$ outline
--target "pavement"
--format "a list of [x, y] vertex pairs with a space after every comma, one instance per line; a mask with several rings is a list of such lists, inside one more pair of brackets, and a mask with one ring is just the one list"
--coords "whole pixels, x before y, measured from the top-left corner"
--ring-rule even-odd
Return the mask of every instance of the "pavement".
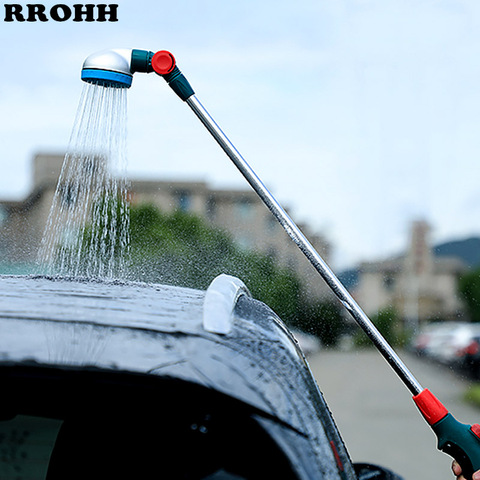
[[[353, 461], [373, 463], [387, 467], [408, 480], [431, 480], [454, 479], [451, 469], [451, 458], [437, 450], [435, 436], [415, 406], [410, 393], [379, 353], [373, 349], [356, 351], [323, 350], [309, 357], [308, 362], [332, 412]], [[437, 365], [408, 353], [399, 352], [400, 357], [422, 385], [432, 391], [455, 417], [463, 423], [480, 423], [480, 410], [463, 402], [462, 396], [470, 382], [449, 368]]]

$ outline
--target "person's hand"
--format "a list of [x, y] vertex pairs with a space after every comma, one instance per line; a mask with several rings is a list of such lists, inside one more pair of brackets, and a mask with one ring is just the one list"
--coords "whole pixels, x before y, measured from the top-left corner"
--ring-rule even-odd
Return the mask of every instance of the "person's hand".
[[[452, 470], [454, 474], [457, 478], [457, 480], [466, 480], [464, 476], [462, 474], [462, 469], [460, 465], [454, 460], [452, 464]], [[480, 480], [480, 470], [479, 470], [473, 474], [473, 480]]]

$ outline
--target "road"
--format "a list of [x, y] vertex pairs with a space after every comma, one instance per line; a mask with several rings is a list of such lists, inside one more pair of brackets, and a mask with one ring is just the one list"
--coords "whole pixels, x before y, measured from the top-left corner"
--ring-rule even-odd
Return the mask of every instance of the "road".
[[[401, 475], [407, 480], [431, 480], [454, 479], [450, 469], [451, 459], [436, 449], [436, 438], [421, 416], [411, 398], [409, 390], [401, 383], [380, 354], [373, 350], [347, 352], [324, 350], [308, 358], [311, 369], [327, 401], [354, 462], [367, 462], [382, 465]], [[470, 382], [450, 370], [408, 354], [401, 353], [401, 357], [423, 386], [431, 390], [457, 419], [464, 423], [480, 423], [480, 410], [464, 403], [461, 397]]]

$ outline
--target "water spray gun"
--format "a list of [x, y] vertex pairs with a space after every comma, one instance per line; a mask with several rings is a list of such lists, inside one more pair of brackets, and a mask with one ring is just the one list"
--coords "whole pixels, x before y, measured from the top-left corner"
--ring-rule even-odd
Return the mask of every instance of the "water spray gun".
[[480, 470], [480, 425], [476, 424], [471, 426], [458, 422], [428, 389], [424, 389], [335, 275], [297, 226], [270, 192], [196, 97], [192, 88], [176, 65], [175, 58], [170, 52], [163, 50], [155, 53], [143, 50], [127, 49], [105, 51], [93, 54], [84, 61], [81, 77], [85, 82], [116, 88], [130, 88], [134, 72], [154, 72], [163, 77], [179, 97], [187, 103], [279, 222], [293, 241], [297, 245], [351, 315], [412, 394], [415, 403], [425, 419], [437, 436], [439, 449], [456, 459], [462, 468], [464, 477], [471, 480], [474, 471]]

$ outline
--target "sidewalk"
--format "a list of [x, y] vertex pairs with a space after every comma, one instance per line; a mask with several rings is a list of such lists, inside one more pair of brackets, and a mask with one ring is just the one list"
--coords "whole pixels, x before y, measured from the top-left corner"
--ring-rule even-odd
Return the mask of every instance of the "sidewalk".
[[[400, 381], [379, 353], [373, 349], [364, 351], [346, 352], [323, 350], [307, 360], [332, 412], [352, 458], [356, 462], [368, 462], [383, 465], [401, 475], [407, 480], [437, 480], [454, 478], [450, 470], [451, 458], [436, 450], [436, 438], [416, 408], [409, 391]], [[461, 423], [480, 423], [480, 411], [464, 403], [461, 398], [469, 383], [450, 370], [435, 365], [411, 355], [401, 353], [402, 359], [424, 387], [430, 389]]]

